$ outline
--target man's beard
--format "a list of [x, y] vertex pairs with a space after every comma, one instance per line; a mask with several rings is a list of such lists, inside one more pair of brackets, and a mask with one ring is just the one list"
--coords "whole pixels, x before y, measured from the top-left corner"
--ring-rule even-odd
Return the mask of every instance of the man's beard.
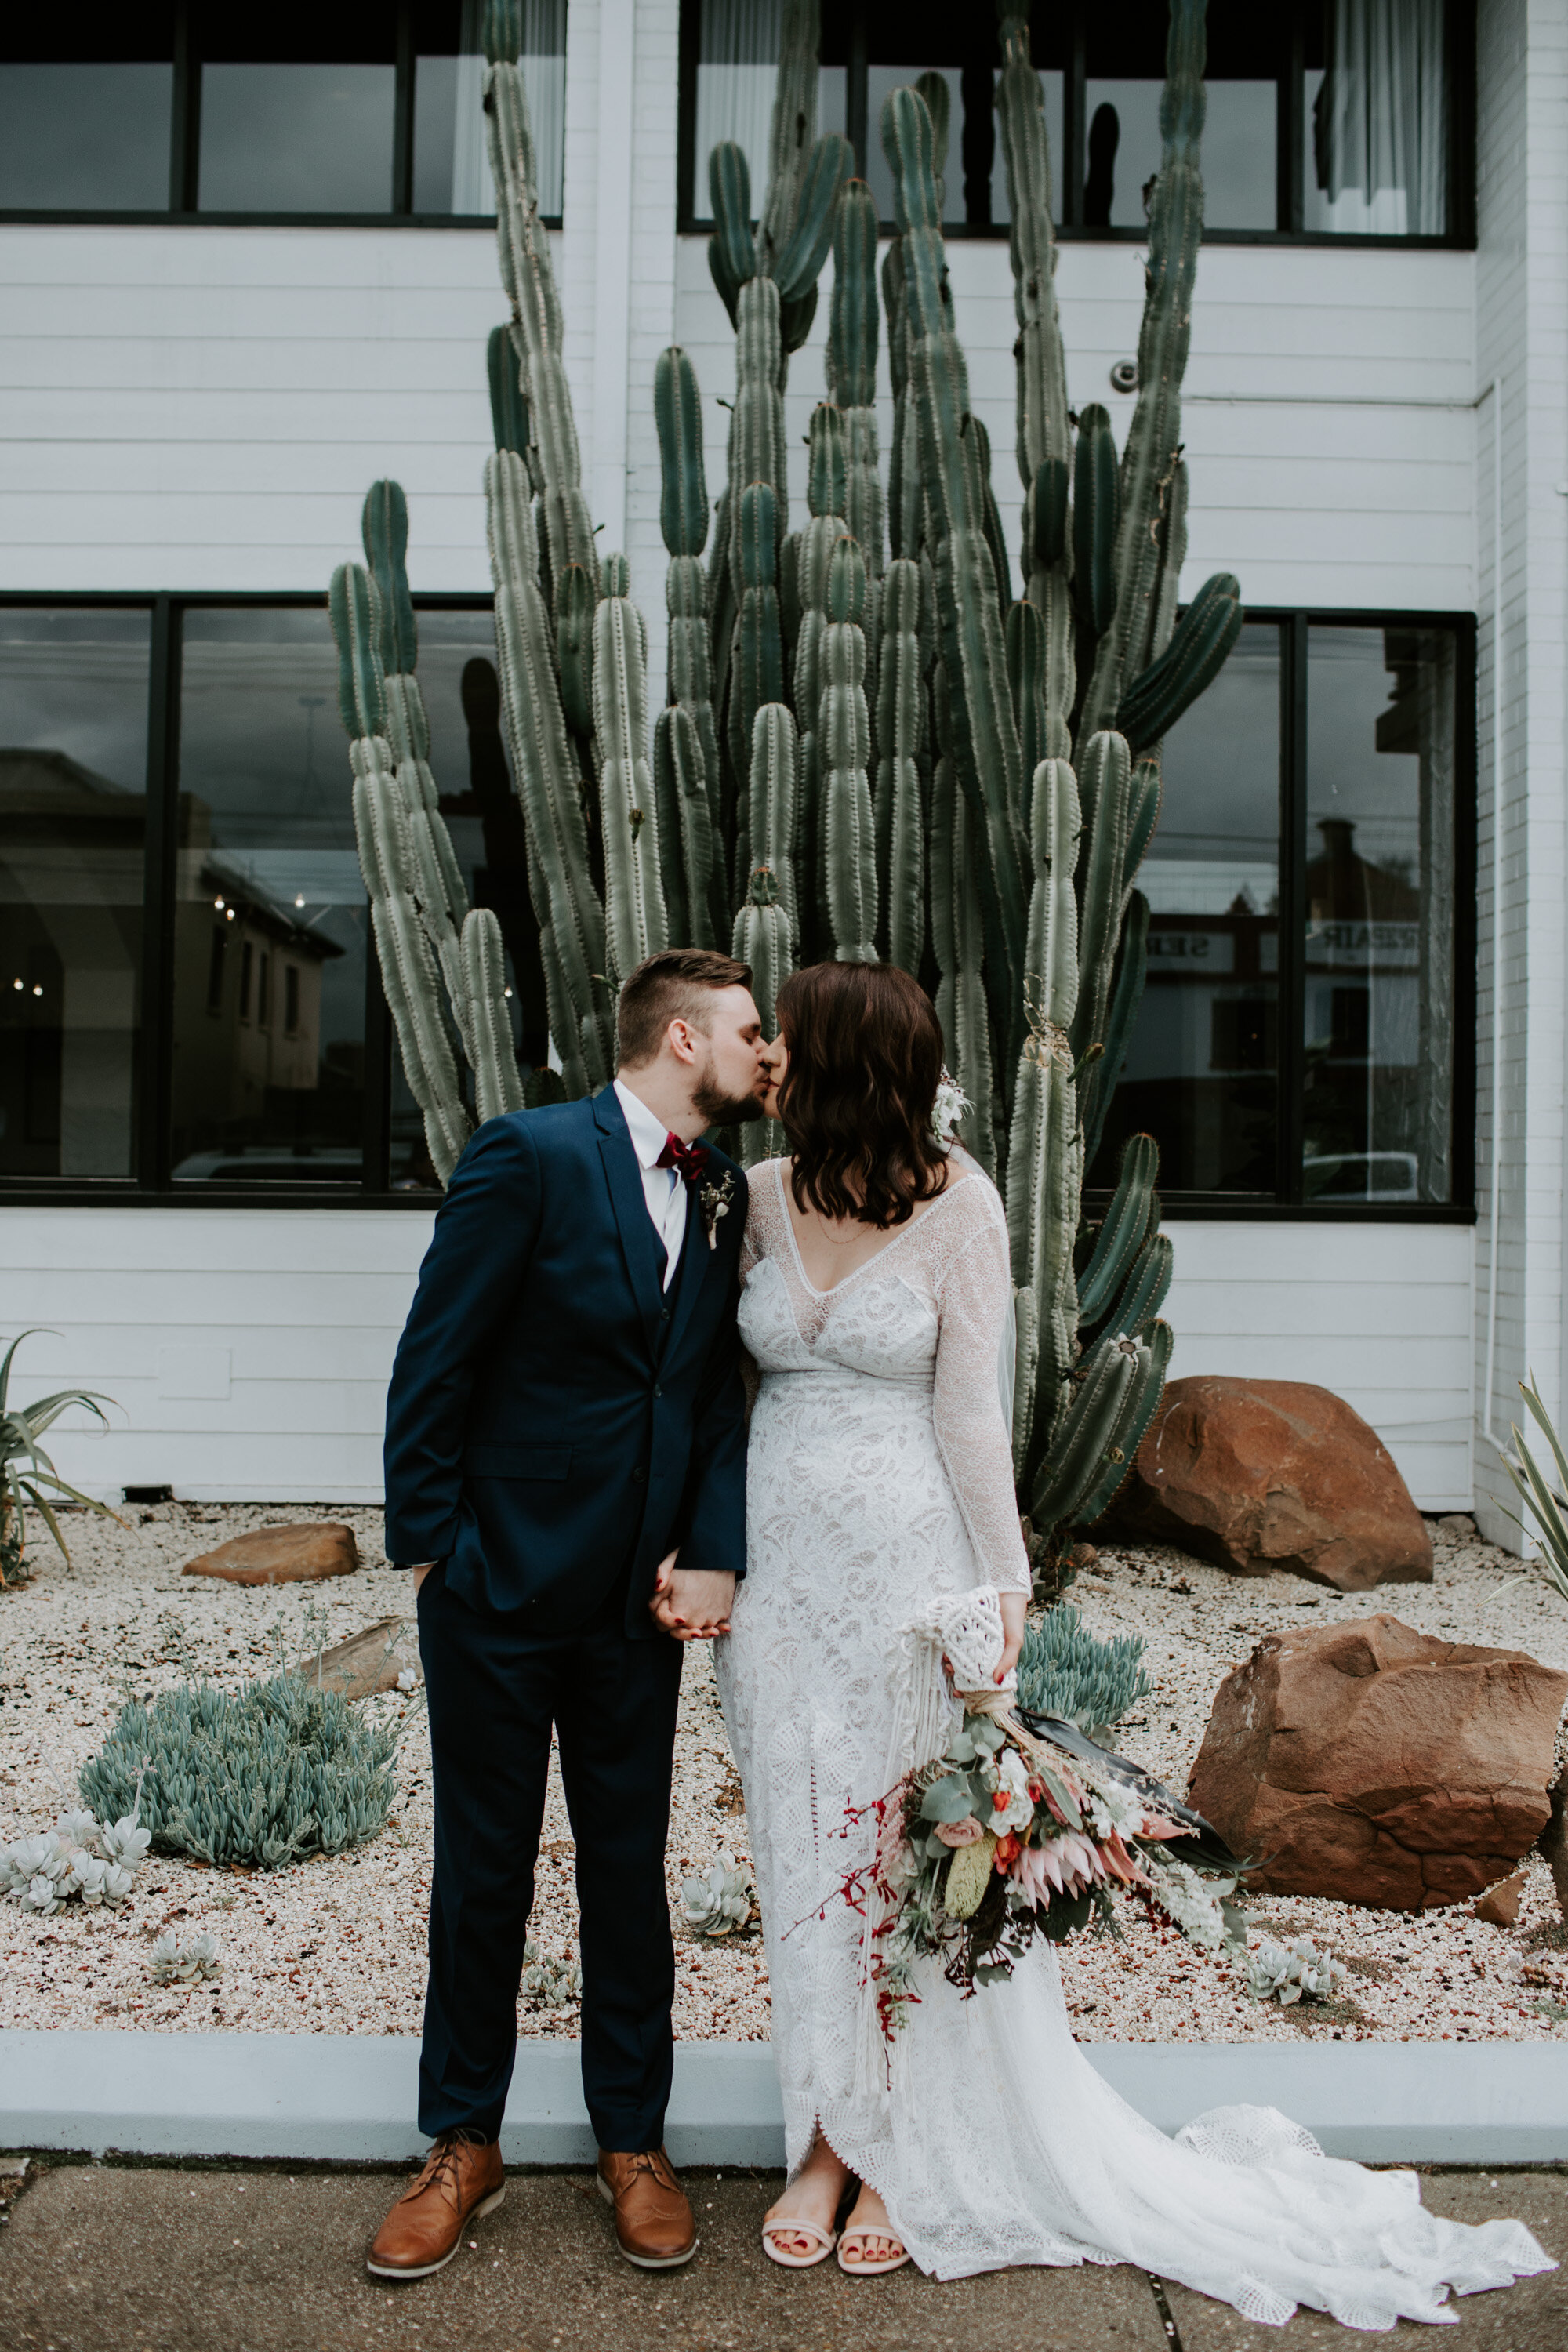
[[693, 1109], [701, 1117], [705, 1128], [710, 1129], [747, 1123], [760, 1119], [764, 1116], [763, 1100], [755, 1092], [738, 1097], [729, 1096], [706, 1076], [693, 1088]]

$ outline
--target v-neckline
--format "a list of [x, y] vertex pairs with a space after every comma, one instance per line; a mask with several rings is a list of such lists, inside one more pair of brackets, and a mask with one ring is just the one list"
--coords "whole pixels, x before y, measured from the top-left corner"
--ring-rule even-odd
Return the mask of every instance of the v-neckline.
[[784, 1162], [782, 1158], [774, 1162], [774, 1175], [780, 1207], [798, 1276], [805, 1288], [817, 1300], [829, 1300], [913, 1233], [917, 1224], [970, 1179], [963, 1174], [950, 1181], [920, 1214], [912, 1214], [909, 1222], [892, 1234], [877, 1251], [841, 1277], [838, 1282], [823, 1291], [807, 1276], [792, 1217], [783, 1173]]

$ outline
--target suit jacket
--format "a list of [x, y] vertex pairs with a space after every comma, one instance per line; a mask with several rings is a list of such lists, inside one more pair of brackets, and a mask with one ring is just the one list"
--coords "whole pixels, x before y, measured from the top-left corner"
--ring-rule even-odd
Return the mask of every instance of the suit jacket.
[[683, 1566], [744, 1573], [745, 1434], [735, 1321], [747, 1180], [725, 1155], [713, 1151], [705, 1181], [730, 1184], [731, 1201], [710, 1249], [694, 1192], [675, 1283], [663, 1292], [664, 1251], [648, 1215], [639, 1166], [613, 1088], [594, 1098], [490, 1118], [476, 1131], [451, 1178], [396, 1355], [388, 1397], [384, 1452], [387, 1552], [396, 1561], [445, 1560], [447, 1587], [473, 1607], [533, 1611], [542, 1632], [584, 1623], [630, 1563], [626, 1627], [638, 1636], [655, 1631], [646, 1611], [658, 1561], [679, 1543]]

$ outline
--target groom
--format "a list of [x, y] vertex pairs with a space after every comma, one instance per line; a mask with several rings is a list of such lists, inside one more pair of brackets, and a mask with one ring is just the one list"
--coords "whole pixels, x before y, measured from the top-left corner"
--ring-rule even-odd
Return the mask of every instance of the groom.
[[703, 1129], [761, 1117], [765, 1076], [748, 967], [715, 952], [672, 950], [646, 959], [623, 986], [618, 1005], [619, 1077], [595, 1098], [489, 1119], [468, 1143], [443, 1201], [391, 1377], [385, 1437], [386, 1549], [415, 1576], [433, 1754], [436, 1844], [418, 2123], [436, 2141], [424, 2169], [382, 2225], [367, 2260], [375, 2276], [423, 2277], [452, 2257], [469, 2222], [504, 2193], [499, 2137], [516, 2045], [516, 2009], [553, 1727], [575, 1846], [581, 1933], [583, 2086], [622, 2252], [642, 2268], [675, 2267], [697, 2251], [692, 2214], [661, 2147], [672, 2066], [673, 1954], [664, 1864], [682, 1643], [722, 1633], [744, 1560], [744, 1403], [736, 1359], [737, 1265], [746, 1210], [745, 1176], [722, 1154], [697, 1143]]

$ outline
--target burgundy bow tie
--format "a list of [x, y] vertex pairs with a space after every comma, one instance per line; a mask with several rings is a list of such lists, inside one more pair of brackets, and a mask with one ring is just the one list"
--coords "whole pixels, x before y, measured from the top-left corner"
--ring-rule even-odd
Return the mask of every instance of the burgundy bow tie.
[[674, 1169], [688, 1184], [694, 1186], [701, 1181], [710, 1157], [709, 1148], [700, 1142], [689, 1145], [670, 1132], [655, 1165], [662, 1169]]

